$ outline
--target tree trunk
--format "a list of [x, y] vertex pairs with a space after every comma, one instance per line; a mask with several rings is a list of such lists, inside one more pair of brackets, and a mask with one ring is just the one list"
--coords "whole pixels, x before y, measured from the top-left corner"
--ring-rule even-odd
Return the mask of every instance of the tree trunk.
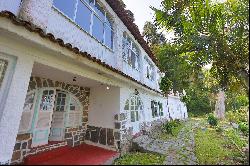
[[225, 117], [225, 93], [224, 91], [220, 91], [217, 95], [217, 100], [215, 106], [215, 116], [220, 119], [224, 119]]

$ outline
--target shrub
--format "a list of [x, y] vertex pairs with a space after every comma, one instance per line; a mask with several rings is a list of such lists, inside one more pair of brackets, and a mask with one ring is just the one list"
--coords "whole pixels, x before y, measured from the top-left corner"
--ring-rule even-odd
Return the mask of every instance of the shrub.
[[173, 132], [175, 128], [181, 125], [180, 121], [178, 120], [172, 120], [174, 121], [170, 121], [166, 123], [162, 126], [162, 131], [172, 135], [174, 135], [174, 134]]
[[212, 126], [217, 126], [218, 124], [218, 120], [213, 114], [209, 114], [208, 119], [208, 123]]
[[245, 122], [241, 122], [239, 125], [239, 129], [244, 135], [248, 135], [249, 133], [249, 127], [247, 123]]
[[247, 112], [248, 111], [247, 107], [243, 107], [235, 111], [230, 111], [226, 113], [226, 118], [227, 118], [229, 122], [237, 123], [238, 124], [242, 122], [247, 122], [247, 115], [248, 117]]

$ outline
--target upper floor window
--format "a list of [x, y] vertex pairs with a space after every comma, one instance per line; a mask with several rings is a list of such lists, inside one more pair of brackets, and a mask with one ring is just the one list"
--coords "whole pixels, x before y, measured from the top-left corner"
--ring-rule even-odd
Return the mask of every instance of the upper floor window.
[[154, 79], [154, 74], [155, 76], [154, 71], [154, 66], [153, 65], [147, 57], [145, 57], [146, 63], [146, 78], [150, 79], [152, 82]]
[[135, 43], [132, 40], [125, 32], [123, 35], [123, 51], [122, 55], [125, 62], [126, 62], [131, 66], [133, 67], [131, 68], [138, 70], [139, 72], [140, 67], [139, 50]]
[[112, 23], [108, 13], [105, 11], [98, 1], [94, 0], [54, 0], [53, 5], [61, 12], [69, 18], [84, 30], [87, 32], [99, 41], [108, 47], [112, 49], [113, 49], [113, 34]]

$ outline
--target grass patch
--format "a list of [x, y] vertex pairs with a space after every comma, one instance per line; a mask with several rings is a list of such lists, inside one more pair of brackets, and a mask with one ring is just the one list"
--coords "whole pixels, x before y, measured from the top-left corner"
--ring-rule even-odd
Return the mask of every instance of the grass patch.
[[162, 165], [165, 159], [165, 156], [156, 154], [148, 153], [132, 152], [134, 153], [129, 153], [115, 160], [113, 165]]
[[[211, 165], [220, 164], [218, 165], [225, 164], [240, 164], [243, 162], [239, 159], [241, 156], [240, 152], [237, 149], [227, 137], [223, 136], [223, 133], [219, 133], [214, 129], [208, 128], [207, 130], [203, 131], [200, 129], [197, 130], [195, 134], [195, 140], [196, 144], [195, 147], [195, 151], [199, 164], [206, 165]], [[232, 132], [230, 137], [236, 137], [236, 135], [232, 136]], [[241, 147], [244, 145], [240, 143]], [[240, 142], [239, 139], [238, 142]]]

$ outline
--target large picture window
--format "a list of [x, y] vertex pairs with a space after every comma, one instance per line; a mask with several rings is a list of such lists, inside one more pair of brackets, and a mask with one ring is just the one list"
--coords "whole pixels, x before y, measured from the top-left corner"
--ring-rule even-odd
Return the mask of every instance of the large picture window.
[[139, 50], [135, 43], [132, 40], [125, 32], [123, 35], [123, 43], [122, 48], [123, 46], [123, 53], [122, 51], [123, 60], [129, 64], [132, 68], [138, 70], [139, 72], [140, 67]]
[[112, 23], [108, 13], [104, 10], [101, 4], [96, 0], [54, 0], [53, 2], [53, 6], [62, 13], [74, 22], [85, 31], [91, 35], [100, 42], [102, 43], [111, 49], [113, 49], [113, 32]]

